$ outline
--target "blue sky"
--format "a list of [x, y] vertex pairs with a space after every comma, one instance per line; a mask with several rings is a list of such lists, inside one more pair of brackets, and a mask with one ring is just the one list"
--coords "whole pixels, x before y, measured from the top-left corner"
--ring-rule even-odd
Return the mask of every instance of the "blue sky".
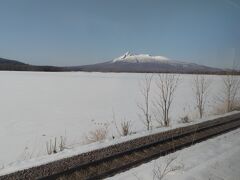
[[142, 53], [165, 56], [173, 59], [219, 67], [231, 67], [233, 60], [240, 61], [240, 0], [119, 0], [12, 0], [0, 0], [0, 57], [15, 59], [32, 64], [47, 65], [76, 65], [89, 64], [106, 61], [112, 59], [121, 55], [127, 51], [134, 53]]

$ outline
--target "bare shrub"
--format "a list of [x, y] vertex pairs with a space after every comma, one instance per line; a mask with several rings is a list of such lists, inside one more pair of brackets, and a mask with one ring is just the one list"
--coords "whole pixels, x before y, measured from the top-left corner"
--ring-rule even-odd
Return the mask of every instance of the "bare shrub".
[[108, 130], [108, 126], [103, 126], [105, 127], [100, 127], [95, 129], [95, 130], [89, 132], [89, 134], [85, 137], [86, 143], [91, 143], [105, 140], [107, 138]]
[[139, 115], [140, 118], [145, 126], [146, 126], [147, 130], [150, 130], [152, 121], [150, 111], [150, 97], [151, 85], [153, 77], [153, 75], [146, 74], [144, 78], [140, 84], [140, 91], [143, 98], [143, 103], [138, 103], [137, 105], [141, 112]]
[[117, 124], [116, 122], [115, 124], [116, 128], [119, 135], [122, 136], [126, 136], [132, 134], [131, 127], [132, 123], [131, 125], [131, 121], [129, 121], [125, 120], [121, 122], [120, 125], [120, 129]]
[[183, 116], [185, 117], [181, 117], [179, 122], [182, 123], [190, 123], [191, 121], [188, 115]]
[[125, 121], [121, 123], [121, 127], [122, 133], [123, 136], [127, 136], [127, 135], [131, 134], [131, 129], [130, 131], [131, 123], [130, 121]]
[[[119, 135], [120, 136], [126, 136], [132, 134], [132, 129], [131, 131], [132, 125], [132, 124], [130, 120], [123, 119], [125, 120], [121, 121], [119, 125], [119, 123], [116, 123], [120, 121], [116, 121], [115, 114], [114, 110], [113, 113], [113, 121], [112, 121], [115, 125], [117, 132]], [[113, 135], [113, 139], [115, 138]]]
[[134, 173], [133, 172], [133, 176], [138, 180], [145, 180], [143, 178], [138, 176], [138, 174]]
[[213, 106], [213, 109], [211, 113], [213, 115], [220, 115], [226, 113], [226, 105], [223, 103], [221, 102], [220, 104], [218, 101], [214, 103], [216, 104]]
[[222, 77], [222, 82], [221, 94], [217, 98], [218, 102], [222, 105], [220, 105], [221, 109], [218, 109], [218, 111], [222, 110], [221, 114], [222, 113], [230, 112], [237, 109], [238, 109], [239, 105], [239, 98], [238, 100], [240, 93], [240, 80], [239, 76], [229, 75]]
[[183, 165], [176, 165], [174, 164], [177, 158], [178, 157], [169, 157], [166, 161], [165, 163], [161, 162], [155, 162], [154, 168], [153, 171], [153, 180], [163, 180], [168, 174], [172, 172], [177, 171], [183, 168]]
[[57, 137], [54, 138], [54, 140], [53, 142], [51, 138], [48, 143], [47, 141], [46, 143], [46, 148], [48, 155], [55, 154], [61, 151], [62, 151], [67, 148], [66, 145], [66, 136], [62, 137], [64, 136], [60, 136], [60, 140], [58, 145]]
[[227, 104], [227, 112], [229, 112], [233, 110], [234, 110], [235, 105], [236, 101], [235, 103], [236, 98], [239, 93], [240, 84], [240, 80], [238, 76], [228, 75], [228, 76], [223, 78], [223, 82], [224, 86], [223, 90], [225, 94], [225, 100]]
[[240, 100], [236, 100], [233, 107], [233, 111], [240, 111]]
[[53, 142], [51, 138], [50, 141], [46, 143], [46, 148], [48, 155], [54, 154], [57, 153], [57, 138], [55, 137]]
[[198, 75], [197, 75], [194, 77], [193, 86], [193, 90], [195, 98], [195, 103], [199, 113], [199, 117], [202, 118], [204, 114], [205, 109], [206, 101], [208, 97], [209, 90], [210, 84], [210, 80], [208, 80], [204, 77], [206, 76]]
[[[155, 112], [156, 110], [155, 116], [156, 120], [162, 125], [165, 126], [169, 126], [170, 122], [170, 120], [169, 115], [172, 103], [174, 98], [174, 94], [176, 90], [179, 83], [179, 75], [171, 74], [160, 74], [159, 73], [158, 78], [155, 82], [158, 90], [156, 99], [154, 102]], [[159, 117], [159, 113], [161, 117], [163, 118]]]
[[59, 150], [62, 151], [65, 149], [66, 149], [66, 136], [62, 137], [64, 136], [60, 136], [60, 139]]
[[26, 146], [23, 151], [20, 155], [18, 159], [18, 160], [23, 161], [28, 160], [26, 159], [31, 159], [32, 158], [34, 153], [34, 149], [30, 150], [30, 148]]
[[[236, 59], [233, 60], [233, 65], [231, 73], [230, 70], [222, 79], [222, 87], [220, 92], [221, 92], [219, 96], [217, 96], [217, 101], [219, 104], [217, 105], [221, 107], [216, 109], [219, 111], [223, 111], [221, 113], [231, 112], [232, 111], [239, 108], [238, 107], [240, 102], [240, 76], [236, 74], [240, 72], [239, 70], [240, 66], [239, 61]], [[219, 113], [221, 112], [216, 112]]]

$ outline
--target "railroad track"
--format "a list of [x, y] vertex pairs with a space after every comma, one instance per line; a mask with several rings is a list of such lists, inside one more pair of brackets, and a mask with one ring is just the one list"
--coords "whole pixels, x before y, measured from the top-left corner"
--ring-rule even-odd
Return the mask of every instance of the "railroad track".
[[73, 157], [61, 160], [37, 167], [17, 172], [1, 177], [0, 179], [57, 179], [61, 180], [70, 179], [72, 180], [79, 179], [93, 180], [105, 178], [127, 170], [131, 168], [147, 162], [167, 154], [213, 137], [222, 134], [240, 127], [240, 113], [236, 113], [227, 116], [192, 125], [163, 132], [139, 138], [133, 140], [90, 152]]

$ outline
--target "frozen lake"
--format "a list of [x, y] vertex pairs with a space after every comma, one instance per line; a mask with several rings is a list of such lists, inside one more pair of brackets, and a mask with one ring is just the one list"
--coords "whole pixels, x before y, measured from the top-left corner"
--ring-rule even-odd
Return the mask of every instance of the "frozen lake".
[[[46, 142], [51, 138], [63, 136], [67, 136], [67, 144], [71, 146], [76, 146], [81, 143], [85, 134], [103, 123], [110, 123], [110, 136], [115, 133], [113, 118], [114, 113], [116, 121], [131, 120], [134, 131], [142, 130], [144, 127], [138, 116], [139, 110], [136, 103], [141, 102], [139, 82], [144, 78], [144, 74], [112, 73], [95, 73], [73, 72], [60, 73], [34, 72], [0, 72], [0, 117], [0, 140], [1, 144], [0, 153], [0, 166], [8, 164], [17, 160], [22, 160], [46, 154]], [[176, 93], [174, 102], [170, 117], [175, 124], [181, 116], [191, 113], [194, 117], [194, 108], [192, 90], [193, 75], [180, 75], [181, 80]], [[221, 88], [221, 76], [206, 76], [212, 80], [210, 91], [210, 98], [207, 111], [211, 111], [212, 103], [214, 105], [213, 98]], [[152, 93], [156, 92], [156, 88], [153, 85]]]

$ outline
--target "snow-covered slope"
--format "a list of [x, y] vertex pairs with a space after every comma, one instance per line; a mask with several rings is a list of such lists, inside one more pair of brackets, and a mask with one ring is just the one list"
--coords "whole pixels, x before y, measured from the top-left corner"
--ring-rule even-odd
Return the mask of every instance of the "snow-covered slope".
[[[142, 165], [107, 179], [108, 180], [137, 180], [135, 179], [144, 180], [154, 179], [154, 173], [158, 173], [163, 172], [166, 166], [170, 173], [165, 173], [163, 179], [166, 180], [239, 180], [240, 174], [240, 155], [240, 129], [236, 130], [228, 133], [206, 141], [202, 142], [190, 147], [166, 156], [161, 157], [158, 159]], [[172, 163], [168, 163], [172, 161], [170, 160], [173, 159]]]
[[162, 56], [152, 56], [148, 54], [140, 54], [138, 55], [132, 54], [129, 52], [128, 52], [123, 55], [113, 60], [112, 62], [121, 62], [138, 63], [155, 62], [166, 62], [170, 60], [166, 57]]
[[75, 70], [89, 71], [108, 72], [149, 72], [172, 73], [218, 73], [223, 71], [221, 69], [204, 66], [192, 63], [188, 63], [180, 61], [170, 59], [166, 57], [162, 56], [152, 56], [148, 54], [133, 54], [128, 52], [123, 55], [110, 61], [104, 63], [100, 63], [91, 65], [87, 65], [78, 67], [75, 67]]

